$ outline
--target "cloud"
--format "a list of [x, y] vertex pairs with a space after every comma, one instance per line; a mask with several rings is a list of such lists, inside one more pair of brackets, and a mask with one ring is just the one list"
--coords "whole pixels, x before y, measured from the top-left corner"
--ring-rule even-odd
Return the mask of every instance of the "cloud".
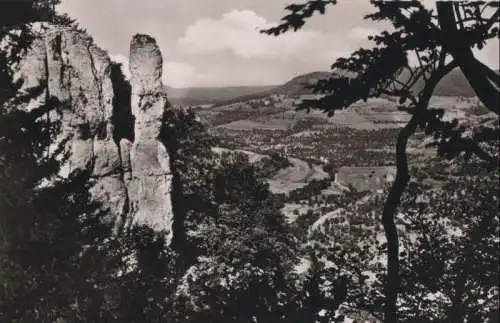
[[197, 73], [194, 67], [188, 64], [179, 62], [168, 61], [164, 63], [163, 72], [163, 82], [168, 85], [174, 87], [184, 87], [189, 86], [193, 84], [203, 83], [207, 77], [203, 74]]
[[380, 32], [378, 30], [371, 28], [362, 27], [360, 26], [361, 27], [356, 27], [351, 30], [347, 35], [349, 38], [356, 40], [367, 40], [368, 36], [372, 35], [376, 35]]
[[189, 54], [207, 54], [228, 51], [239, 57], [248, 59], [252, 58], [263, 59], [270, 59], [284, 57], [294, 57], [304, 53], [304, 49], [321, 46], [325, 36], [320, 32], [312, 30], [303, 30], [293, 33], [288, 33], [279, 37], [270, 36], [260, 33], [259, 30], [269, 27], [274, 24], [250, 10], [234, 11], [223, 14], [221, 18], [216, 20], [209, 18], [204, 18], [199, 20], [187, 27], [185, 34], [178, 41], [178, 45], [182, 52]]
[[[203, 83], [207, 79], [206, 75], [198, 73], [194, 67], [188, 64], [180, 62], [170, 61], [165, 61], [163, 64], [163, 83], [173, 87], [186, 87], [192, 84]], [[126, 78], [130, 80], [129, 62], [128, 58], [124, 55], [120, 54], [111, 54], [110, 57], [113, 61], [122, 64], [122, 71]]]

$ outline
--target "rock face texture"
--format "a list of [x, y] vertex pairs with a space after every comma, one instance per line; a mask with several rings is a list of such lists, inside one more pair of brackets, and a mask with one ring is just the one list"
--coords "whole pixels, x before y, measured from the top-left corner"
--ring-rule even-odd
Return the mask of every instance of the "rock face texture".
[[43, 94], [22, 109], [33, 109], [41, 102], [55, 97], [60, 103], [56, 111], [51, 111], [46, 117], [61, 124], [53, 145], [64, 145], [64, 150], [70, 154], [62, 169], [61, 175], [66, 176], [76, 170], [89, 172], [95, 185], [90, 190], [95, 201], [101, 203], [101, 208], [109, 211], [110, 221], [114, 221], [117, 230], [122, 230], [133, 224], [145, 224], [158, 231], [163, 231], [171, 237], [172, 210], [170, 193], [171, 187], [171, 175], [169, 157], [166, 149], [158, 139], [164, 111], [169, 105], [161, 90], [162, 56], [154, 39], [145, 35], [133, 36], [130, 49], [130, 83], [124, 79], [119, 66], [112, 63], [107, 53], [94, 45], [92, 39], [87, 35], [75, 30], [50, 27], [32, 46], [19, 68], [19, 77], [24, 81], [21, 91], [43, 87]]
[[[164, 230], [165, 223], [170, 223], [172, 218], [172, 209], [170, 196], [172, 177], [170, 170], [170, 161], [166, 148], [158, 139], [163, 120], [164, 110], [168, 103], [162, 89], [162, 56], [155, 40], [146, 35], [134, 35], [130, 47], [131, 97], [132, 114], [135, 118], [135, 139], [130, 148], [130, 172], [126, 173], [129, 190], [136, 221], [146, 224], [158, 230]], [[131, 143], [127, 143], [124, 138], [121, 147], [129, 147]], [[127, 149], [123, 149], [123, 159], [126, 160]]]

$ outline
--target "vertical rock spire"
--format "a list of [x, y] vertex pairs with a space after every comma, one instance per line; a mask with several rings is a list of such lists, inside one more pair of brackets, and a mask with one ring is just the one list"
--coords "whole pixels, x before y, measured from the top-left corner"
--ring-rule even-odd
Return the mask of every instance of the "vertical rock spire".
[[145, 224], [159, 231], [166, 231], [171, 237], [171, 226], [173, 215], [170, 195], [172, 178], [169, 157], [166, 149], [158, 139], [160, 133], [164, 111], [168, 104], [162, 88], [162, 65], [163, 61], [161, 52], [155, 40], [147, 35], [138, 34], [133, 37], [130, 46], [130, 77], [132, 96], [131, 101], [132, 109], [135, 119], [134, 131], [135, 139], [130, 149], [131, 180], [129, 191], [135, 212], [134, 221], [139, 224]]
[[[64, 145], [64, 152], [70, 154], [60, 175], [64, 176], [74, 171], [87, 171], [91, 174], [93, 185], [90, 191], [93, 197], [109, 215], [109, 221], [115, 222], [118, 230], [129, 224], [147, 225], [158, 231], [165, 231], [169, 242], [172, 235], [171, 176], [169, 156], [166, 149], [158, 139], [163, 121], [164, 111], [168, 104], [162, 88], [162, 58], [160, 50], [154, 39], [146, 35], [134, 35], [130, 47], [130, 87], [127, 81], [113, 74], [113, 64], [105, 51], [95, 46], [90, 36], [72, 29], [53, 26], [44, 31], [29, 50], [19, 69], [19, 77], [24, 81], [21, 91], [28, 91], [32, 88], [44, 86], [44, 94], [36, 98], [37, 103], [52, 97], [56, 98], [61, 104], [57, 111], [52, 111], [46, 118], [59, 121], [61, 125], [60, 133], [56, 136], [55, 141]], [[17, 108], [28, 110], [36, 108], [37, 104], [31, 103]]]
[[131, 39], [129, 58], [130, 76], [130, 80], [132, 87], [132, 93], [141, 96], [147, 94], [154, 94], [162, 91], [162, 74], [163, 60], [161, 52], [156, 42], [156, 40], [148, 35], [141, 34], [137, 34]]

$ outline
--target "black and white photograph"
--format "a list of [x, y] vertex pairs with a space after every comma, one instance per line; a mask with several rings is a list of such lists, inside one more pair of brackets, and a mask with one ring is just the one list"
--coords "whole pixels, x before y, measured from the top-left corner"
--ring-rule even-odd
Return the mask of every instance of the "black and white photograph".
[[0, 323], [494, 323], [500, 321], [500, 225], [499, 221], [500, 99], [500, 1], [310, 0], [0, 0]]

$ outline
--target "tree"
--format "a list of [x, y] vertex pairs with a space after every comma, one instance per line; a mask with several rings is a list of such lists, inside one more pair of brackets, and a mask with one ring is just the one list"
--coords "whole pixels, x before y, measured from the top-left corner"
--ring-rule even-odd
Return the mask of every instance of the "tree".
[[291, 235], [284, 226], [284, 218], [275, 204], [267, 185], [258, 178], [256, 167], [250, 164], [245, 155], [232, 155], [227, 153], [220, 156], [213, 153], [214, 163], [204, 165], [205, 176], [188, 185], [191, 191], [201, 191], [194, 187], [200, 185], [203, 191], [201, 198], [213, 206], [206, 209], [191, 209], [187, 218], [191, 233], [187, 237], [196, 248], [198, 259], [187, 271], [181, 283], [180, 298], [178, 303], [190, 322], [252, 322], [254, 316], [258, 322], [274, 321], [279, 322], [284, 314], [281, 304], [286, 304], [287, 288], [292, 282], [288, 277], [294, 258], [293, 254], [294, 246]]
[[[97, 203], [91, 201], [89, 192], [92, 182], [88, 173], [73, 173], [67, 178], [57, 177], [60, 163], [59, 157], [65, 160], [61, 144], [49, 157], [46, 152], [57, 125], [36, 117], [38, 108], [29, 113], [9, 108], [4, 105], [0, 117], [0, 162], [2, 171], [0, 175], [0, 228], [1, 232], [0, 259], [1, 263], [0, 276], [3, 285], [0, 296], [0, 316], [4, 321], [15, 322], [37, 321], [42, 322], [54, 321], [63, 318], [74, 322], [108, 320], [108, 310], [105, 297], [107, 286], [119, 267], [119, 262], [115, 257], [111, 235], [111, 224], [103, 221], [105, 214]], [[49, 100], [46, 105], [38, 109], [47, 110], [54, 108], [47, 105], [57, 104], [56, 100]]]
[[175, 292], [179, 282], [185, 270], [177, 254], [167, 246], [164, 236], [145, 226], [133, 227], [128, 234], [121, 236], [118, 241], [119, 254], [123, 263], [121, 270], [113, 279], [113, 283], [109, 297], [113, 304], [111, 312], [113, 322], [179, 322], [179, 313], [174, 309]]
[[[420, 319], [425, 318], [447, 322], [491, 322], [494, 313], [499, 313], [498, 302], [499, 289], [498, 282], [499, 260], [498, 252], [499, 238], [498, 173], [493, 173], [480, 176], [464, 177], [449, 180], [440, 191], [423, 191], [417, 188], [414, 194], [408, 194], [402, 204], [408, 212], [406, 230], [414, 234], [415, 239], [404, 238], [406, 249], [402, 269], [403, 292], [401, 296], [404, 310], [401, 314], [407, 319]], [[428, 296], [433, 295], [434, 299]]]
[[186, 111], [170, 107], [165, 110], [163, 117], [163, 122], [159, 138], [168, 150], [170, 158], [170, 164], [173, 176], [172, 183], [172, 195], [174, 219], [172, 248], [185, 257], [188, 265], [196, 257], [188, 241], [187, 232], [190, 228], [190, 222], [195, 214], [213, 213], [215, 209], [213, 202], [213, 192], [208, 181], [210, 176], [210, 171], [213, 171], [215, 164], [214, 156], [211, 150], [214, 140], [207, 132], [192, 110]]
[[[443, 121], [444, 111], [428, 107], [433, 91], [441, 79], [456, 67], [460, 68], [483, 104], [498, 116], [500, 76], [473, 56], [472, 48], [483, 48], [485, 42], [498, 36], [500, 8], [497, 2], [436, 2], [437, 14], [432, 10], [425, 8], [419, 1], [399, 2], [370, 1], [377, 11], [364, 19], [389, 22], [394, 29], [369, 37], [374, 43], [373, 48], [356, 50], [349, 58], [339, 58], [332, 66], [333, 73], [329, 79], [321, 80], [314, 86], [314, 91], [325, 94], [320, 100], [307, 100], [299, 107], [305, 109], [315, 108], [323, 110], [332, 116], [336, 110], [347, 108], [355, 102], [373, 97], [389, 96], [398, 98], [399, 109], [410, 113], [411, 119], [398, 135], [396, 146], [396, 159], [397, 173], [382, 212], [382, 220], [388, 244], [386, 289], [385, 322], [397, 322], [397, 297], [400, 286], [399, 249], [398, 236], [394, 221], [395, 211], [410, 180], [406, 151], [409, 138], [420, 128], [434, 137], [439, 153], [448, 157], [454, 157], [464, 153], [468, 156], [474, 155], [483, 160], [492, 168], [496, 167], [498, 160], [482, 148], [480, 141], [498, 141], [498, 132], [488, 130], [488, 135], [478, 135], [468, 139], [462, 134], [466, 131], [455, 120], [451, 122]], [[295, 31], [303, 27], [307, 19], [317, 13], [324, 14], [327, 6], [336, 4], [337, 0], [309, 0], [302, 4], [293, 4], [286, 7], [289, 14], [284, 17], [281, 24], [261, 32], [276, 36], [291, 30]], [[411, 66], [409, 60], [411, 54], [417, 56], [418, 66]]]
[[179, 278], [175, 256], [169, 252], [162, 236], [145, 227], [135, 227], [125, 234], [117, 236], [112, 233], [113, 223], [105, 221], [107, 214], [98, 203], [92, 201], [89, 190], [94, 182], [87, 172], [70, 174], [68, 178], [57, 177], [59, 166], [57, 149], [49, 158], [45, 158], [47, 145], [51, 142], [46, 129], [55, 125], [45, 123], [43, 118], [33, 120], [30, 115], [18, 110], [10, 112], [2, 111], [0, 117], [0, 236], [0, 320], [10, 322], [52, 322], [62, 320], [66, 322], [156, 322], [169, 317], [171, 305], [165, 299], [171, 299]]
[[324, 259], [336, 270], [328, 276], [332, 286], [337, 285], [338, 280], [345, 280], [349, 289], [341, 302], [331, 303], [330, 307], [332, 320], [335, 314], [342, 314], [352, 319], [359, 317], [361, 321], [380, 318], [381, 300], [377, 277], [371, 278], [370, 272], [380, 273], [380, 254], [377, 249], [382, 248], [379, 241], [380, 231], [377, 221], [377, 215], [374, 210], [382, 206], [382, 198], [377, 194], [367, 196], [361, 201], [355, 198], [333, 212], [317, 226], [311, 228], [308, 234], [308, 245], [319, 259]]
[[3, 43], [0, 49], [0, 105], [3, 105], [7, 100], [15, 95], [20, 85], [19, 82], [14, 82], [12, 78], [14, 74], [12, 68], [23, 56], [29, 48], [36, 36], [33, 30], [32, 23], [37, 22], [53, 23], [68, 26], [79, 29], [78, 24], [66, 14], [60, 14], [55, 11], [55, 6], [60, 3], [60, 0], [25, 0], [21, 1], [2, 1], [0, 4], [0, 39]]
[[[402, 235], [400, 246], [402, 288], [398, 301], [400, 305], [400, 321], [405, 322], [490, 322], [498, 312], [498, 234], [499, 230], [498, 215], [498, 174], [483, 172], [475, 175], [465, 174], [448, 179], [437, 189], [412, 180], [404, 195], [399, 210], [404, 215], [396, 219], [398, 230]], [[384, 269], [381, 262], [386, 252], [387, 245], [381, 241], [382, 229], [377, 223], [376, 209], [380, 207], [387, 192], [372, 195], [360, 202], [349, 205], [335, 215], [341, 221], [327, 220], [313, 230], [309, 240], [318, 258], [326, 257], [338, 270], [347, 274], [351, 278], [346, 303], [338, 309], [350, 318], [361, 313], [363, 321], [371, 316], [379, 318], [383, 312], [383, 287]], [[341, 217], [350, 219], [347, 227]], [[335, 281], [336, 277], [331, 277], [331, 282]]]
[[246, 155], [231, 153], [215, 154], [211, 149], [213, 142], [191, 112], [169, 108], [166, 112], [161, 138], [169, 148], [172, 168], [178, 177], [174, 186], [177, 190], [175, 210], [182, 212], [175, 214], [179, 223], [174, 228], [182, 233], [174, 236], [183, 237], [181, 248], [176, 248], [180, 261], [177, 265], [180, 276], [173, 300], [173, 312], [169, 317], [171, 321], [214, 322], [303, 322], [317, 317], [321, 309], [330, 307], [326, 301], [317, 302], [325, 298], [315, 282], [324, 271], [313, 267], [305, 278], [295, 273], [294, 268], [298, 258], [303, 252], [297, 249], [297, 242], [290, 229], [286, 227], [283, 214], [279, 211], [283, 204], [269, 191], [268, 185], [261, 179], [258, 167], [249, 163]]
[[59, 124], [40, 117], [60, 105], [58, 100], [52, 97], [47, 99], [44, 104], [27, 112], [19, 108], [43, 92], [44, 84], [21, 94], [18, 90], [21, 84], [13, 79], [15, 65], [22, 57], [36, 36], [32, 29], [31, 22], [48, 20], [48, 15], [55, 20], [54, 1], [18, 1], [14, 2], [2, 2], [0, 36], [5, 45], [0, 51], [0, 80], [2, 88], [0, 95], [0, 246], [0, 278], [2, 285], [0, 292], [0, 317], [2, 321], [17, 322], [54, 322], [62, 319], [75, 322], [111, 320], [107, 296], [108, 288], [120, 267], [120, 255], [115, 253], [115, 240], [111, 238], [111, 225], [103, 221], [105, 214], [97, 203], [92, 201], [89, 192], [92, 182], [89, 172], [74, 172], [66, 178], [59, 177], [59, 166], [67, 157], [63, 150], [64, 140], [48, 154], [48, 149], [55, 134], [59, 132]]
[[292, 269], [296, 259], [294, 237], [285, 225], [284, 217], [280, 210], [281, 205], [270, 192], [268, 186], [259, 175], [259, 169], [250, 163], [245, 155], [229, 153], [217, 154], [212, 151], [213, 141], [192, 112], [170, 107], [166, 110], [160, 138], [169, 150], [171, 165], [174, 176], [173, 189], [175, 221], [173, 250], [177, 253], [177, 271], [180, 276], [176, 282], [175, 293], [171, 295], [173, 312], [167, 316], [173, 322], [181, 321], [200, 322], [248, 322], [289, 321], [298, 312], [300, 301], [294, 287], [296, 277]]

